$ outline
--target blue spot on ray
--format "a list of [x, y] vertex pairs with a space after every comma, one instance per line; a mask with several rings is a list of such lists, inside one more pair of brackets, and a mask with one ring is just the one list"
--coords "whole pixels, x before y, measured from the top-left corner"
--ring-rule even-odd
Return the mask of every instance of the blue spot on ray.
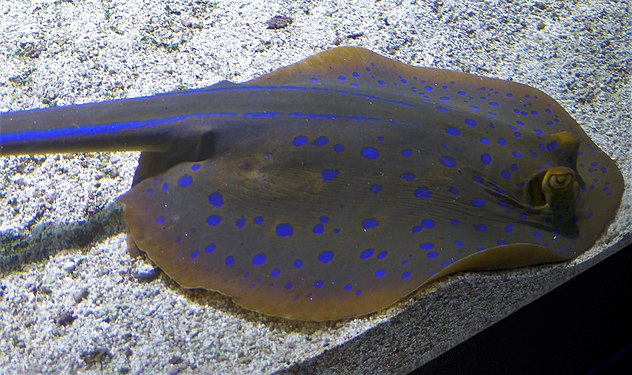
[[459, 136], [461, 135], [461, 131], [457, 128], [450, 127], [445, 129], [446, 133], [453, 136]]
[[315, 234], [323, 234], [325, 230], [325, 228], [323, 224], [316, 224], [312, 230], [312, 232]]
[[307, 144], [309, 141], [309, 139], [305, 136], [297, 136], [293, 141], [293, 145], [297, 147], [303, 146]]
[[376, 194], [383, 190], [383, 189], [382, 185], [376, 184], [371, 186], [370, 191], [375, 194]]
[[488, 230], [488, 226], [484, 224], [475, 224], [474, 227], [474, 229], [480, 232], [486, 232]]
[[364, 219], [362, 223], [362, 227], [366, 230], [370, 230], [379, 227], [379, 222], [377, 219], [373, 218], [366, 218], [368, 219]]
[[416, 189], [414, 194], [416, 198], [421, 199], [428, 199], [432, 198], [432, 194], [427, 187], [420, 187]]
[[485, 200], [481, 198], [473, 198], [471, 201], [472, 206], [477, 207], [484, 207], [486, 204]]
[[219, 225], [222, 221], [222, 220], [221, 216], [217, 215], [212, 215], [207, 218], [207, 224], [210, 226], [214, 227]]
[[326, 264], [330, 263], [334, 258], [334, 253], [331, 251], [323, 251], [318, 257], [318, 259], [321, 263]]
[[430, 250], [435, 248], [435, 245], [432, 243], [424, 243], [420, 245], [420, 249], [425, 250]]
[[292, 225], [285, 223], [284, 224], [280, 224], [276, 226], [276, 232], [277, 236], [282, 237], [289, 237], [293, 236], [294, 231]]
[[450, 156], [447, 156], [445, 155], [440, 157], [439, 161], [444, 165], [451, 168], [456, 166], [456, 162], [455, 159]]
[[235, 226], [239, 229], [243, 229], [245, 227], [246, 223], [246, 219], [242, 217], [235, 221]]
[[423, 219], [421, 223], [422, 228], [429, 229], [434, 228], [435, 226], [435, 221], [431, 219]]
[[218, 192], [216, 192], [208, 196], [210, 204], [218, 208], [223, 206], [224, 204], [223, 196]]
[[190, 175], [186, 174], [185, 173], [178, 181], [178, 186], [182, 188], [190, 187], [189, 186], [193, 184], [193, 179]]
[[260, 266], [264, 264], [267, 260], [267, 256], [263, 253], [259, 253], [255, 255], [252, 260], [252, 264], [256, 266]]
[[489, 165], [492, 161], [492, 156], [489, 154], [484, 154], [482, 155], [481, 156], [481, 161], [484, 163], [482, 164]]
[[368, 159], [373, 160], [378, 159], [380, 155], [379, 151], [375, 148], [371, 147], [364, 147], [361, 152], [362, 156]]
[[328, 170], [324, 170], [321, 172], [323, 181], [331, 181], [338, 177], [340, 174], [340, 172], [338, 170], [334, 169], [326, 169]]
[[372, 248], [368, 248], [361, 253], [360, 258], [363, 259], [368, 259], [374, 256], [375, 250]]
[[329, 138], [325, 136], [320, 136], [312, 142], [313, 145], [318, 146], [320, 147], [325, 146], [329, 143]]

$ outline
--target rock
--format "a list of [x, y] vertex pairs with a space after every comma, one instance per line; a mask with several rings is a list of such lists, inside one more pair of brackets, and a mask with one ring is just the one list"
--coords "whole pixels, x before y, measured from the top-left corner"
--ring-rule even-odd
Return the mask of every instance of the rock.
[[73, 261], [67, 261], [62, 265], [62, 269], [65, 271], [70, 272], [74, 271], [76, 268], [76, 263]]
[[55, 323], [59, 326], [65, 326], [69, 325], [77, 319], [77, 316], [74, 315], [74, 311], [72, 310], [65, 310], [61, 312], [54, 318]]
[[73, 294], [73, 298], [76, 303], [79, 303], [89, 295], [89, 289], [86, 287], [82, 287], [84, 288], [81, 288]]

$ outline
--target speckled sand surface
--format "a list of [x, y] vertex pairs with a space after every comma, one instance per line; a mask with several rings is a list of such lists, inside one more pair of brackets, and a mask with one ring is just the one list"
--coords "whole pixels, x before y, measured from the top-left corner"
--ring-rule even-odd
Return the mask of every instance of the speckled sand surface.
[[[359, 45], [408, 63], [459, 70], [522, 82], [542, 89], [561, 103], [619, 166], [626, 178], [626, 192], [618, 216], [596, 247], [571, 263], [484, 274], [462, 274], [434, 284], [394, 307], [362, 319], [322, 324], [281, 321], [245, 311], [226, 298], [210, 292], [184, 291], [145, 261], [127, 256], [119, 208], [113, 201], [129, 188], [137, 153], [0, 157], [0, 298], [0, 373], [259, 373], [303, 371], [347, 373], [403, 373], [415, 368], [519, 308], [629, 243], [632, 224], [631, 160], [630, 11], [626, 1], [420, 1], [315, 1], [101, 0], [1, 0], [0, 5], [0, 112], [139, 96], [185, 88], [203, 87], [224, 79], [243, 81], [336, 45]], [[276, 14], [293, 18], [293, 23], [283, 30], [266, 30], [266, 21]]]

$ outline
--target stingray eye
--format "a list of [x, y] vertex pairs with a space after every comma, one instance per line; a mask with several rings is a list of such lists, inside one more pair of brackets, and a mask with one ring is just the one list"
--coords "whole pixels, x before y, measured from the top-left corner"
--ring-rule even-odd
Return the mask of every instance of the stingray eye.
[[571, 168], [565, 167], [551, 167], [541, 178], [539, 185], [532, 184], [531, 191], [532, 203], [535, 206], [551, 205], [555, 201], [562, 199], [568, 199], [573, 197], [573, 188], [576, 178], [575, 172]]
[[573, 183], [574, 179], [574, 175], [571, 173], [566, 173], [562, 174], [554, 174], [549, 177], [548, 182], [549, 187], [554, 190], [560, 190], [565, 189]]

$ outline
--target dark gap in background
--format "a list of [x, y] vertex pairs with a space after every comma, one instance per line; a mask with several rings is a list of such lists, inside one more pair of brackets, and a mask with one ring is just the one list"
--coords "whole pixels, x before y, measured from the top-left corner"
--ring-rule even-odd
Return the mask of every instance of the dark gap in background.
[[448, 374], [632, 374], [632, 245], [623, 249], [552, 291], [411, 373], [411, 375]]

